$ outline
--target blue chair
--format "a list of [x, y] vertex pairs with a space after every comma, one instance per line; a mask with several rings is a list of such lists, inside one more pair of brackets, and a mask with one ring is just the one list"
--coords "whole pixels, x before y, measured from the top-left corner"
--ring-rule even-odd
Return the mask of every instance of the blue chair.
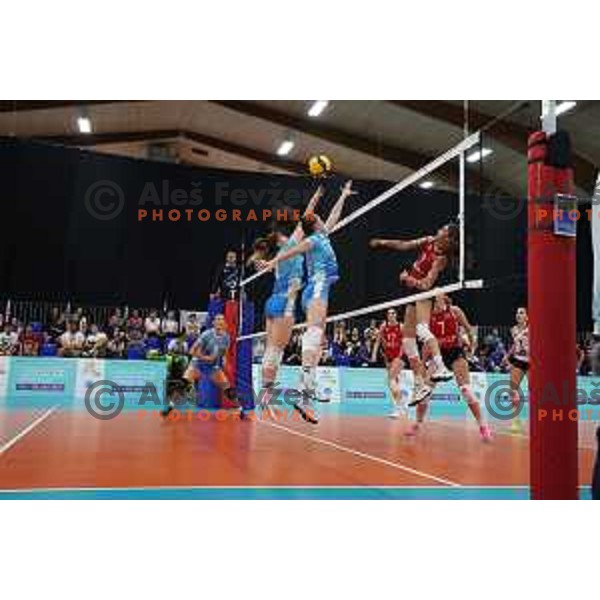
[[55, 356], [57, 355], [58, 351], [57, 345], [53, 343], [46, 343], [41, 346], [40, 352], [40, 356], [50, 357]]
[[127, 360], [145, 360], [146, 354], [144, 347], [140, 345], [132, 345], [127, 348]]

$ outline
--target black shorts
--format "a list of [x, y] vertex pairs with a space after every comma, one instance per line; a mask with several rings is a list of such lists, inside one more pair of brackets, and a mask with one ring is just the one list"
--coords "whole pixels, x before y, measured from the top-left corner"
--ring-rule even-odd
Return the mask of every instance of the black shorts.
[[517, 358], [512, 355], [508, 357], [508, 362], [514, 367], [519, 369], [524, 372], [527, 372], [529, 368], [529, 363], [520, 359]]
[[454, 348], [441, 349], [441, 355], [444, 363], [448, 369], [452, 369], [452, 367], [455, 361], [461, 358], [466, 358], [465, 352], [463, 347], [452, 347]]

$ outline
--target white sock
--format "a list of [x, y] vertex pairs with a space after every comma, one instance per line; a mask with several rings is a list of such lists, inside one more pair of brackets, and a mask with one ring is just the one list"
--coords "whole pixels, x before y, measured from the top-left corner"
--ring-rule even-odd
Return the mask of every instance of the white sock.
[[316, 366], [302, 366], [301, 385], [301, 390], [305, 392], [309, 395], [313, 395], [316, 390]]
[[436, 367], [436, 370], [443, 370], [446, 368], [445, 367], [441, 354], [436, 354], [433, 356], [433, 360]]

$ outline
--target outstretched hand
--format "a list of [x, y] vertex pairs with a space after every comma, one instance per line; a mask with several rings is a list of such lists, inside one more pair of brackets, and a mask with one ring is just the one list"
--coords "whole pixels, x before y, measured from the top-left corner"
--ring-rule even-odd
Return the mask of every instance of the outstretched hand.
[[357, 194], [356, 190], [352, 190], [352, 185], [353, 181], [352, 180], [348, 180], [344, 185], [341, 190], [343, 195], [346, 197]]

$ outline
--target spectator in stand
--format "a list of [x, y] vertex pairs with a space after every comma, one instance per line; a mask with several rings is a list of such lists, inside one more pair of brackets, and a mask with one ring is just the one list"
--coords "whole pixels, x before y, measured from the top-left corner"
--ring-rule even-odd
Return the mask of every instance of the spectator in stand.
[[140, 359], [145, 358], [146, 353], [146, 349], [144, 336], [141, 331], [136, 330], [132, 330], [127, 336], [127, 358], [132, 359]]
[[77, 357], [81, 356], [83, 351], [85, 340], [84, 334], [79, 330], [77, 321], [72, 320], [67, 323], [67, 330], [59, 337], [59, 356], [68, 357]]
[[[126, 354], [127, 344], [127, 338], [125, 332], [119, 329], [116, 329], [112, 338], [109, 339], [107, 345], [107, 353], [110, 358], [124, 358]], [[141, 332], [138, 333], [141, 335]]]
[[85, 315], [82, 307], [78, 307], [69, 319], [75, 321], [80, 329], [84, 329], [87, 334], [87, 318]]
[[500, 340], [491, 350], [488, 346], [486, 350], [484, 365], [485, 370], [489, 372], [507, 372], [509, 367], [508, 362], [508, 356], [503, 344]]
[[375, 339], [372, 335], [368, 335], [362, 342], [358, 350], [356, 360], [356, 366], [365, 367], [372, 367], [377, 366], [377, 358], [374, 354], [375, 346]]
[[163, 319], [161, 326], [163, 334], [169, 339], [175, 337], [179, 334], [179, 322], [176, 318], [176, 314], [174, 310], [169, 310], [167, 313], [166, 318]]
[[333, 354], [332, 343], [330, 336], [326, 334], [323, 341], [322, 348], [322, 352], [320, 360], [320, 364], [327, 366], [334, 366], [335, 362]]
[[148, 336], [152, 335], [157, 336], [160, 334], [160, 330], [161, 324], [160, 319], [158, 316], [158, 311], [155, 309], [151, 309], [149, 314], [146, 318], [144, 322], [144, 327], [146, 335]]
[[17, 336], [17, 340], [20, 337], [24, 330], [24, 326], [22, 322], [20, 321], [18, 317], [14, 316], [11, 318], [12, 330]]
[[334, 361], [337, 366], [347, 366], [349, 363], [349, 359], [346, 351], [347, 351], [348, 342], [345, 323], [341, 321], [338, 326], [334, 330], [334, 335], [331, 346], [331, 354]]
[[24, 332], [21, 336], [20, 342], [21, 354], [24, 356], [37, 356], [39, 353], [40, 342], [38, 334], [34, 333], [31, 325], [27, 325]]
[[188, 343], [195, 341], [200, 333], [200, 324], [196, 313], [189, 313], [185, 325], [186, 339]]
[[89, 328], [89, 331], [86, 337], [84, 347], [84, 351], [83, 355], [87, 357], [104, 358], [107, 356], [108, 337], [104, 332], [101, 332], [96, 324], [92, 324]]
[[237, 252], [230, 250], [226, 252], [224, 264], [219, 268], [213, 281], [211, 298], [222, 298], [226, 300], [235, 298], [240, 279], [240, 273], [237, 261]]
[[118, 329], [122, 329], [124, 325], [124, 321], [121, 310], [122, 309], [116, 308], [111, 316], [110, 316], [108, 324], [110, 329], [113, 330]]
[[363, 338], [366, 342], [367, 339], [375, 339], [379, 331], [376, 319], [371, 319], [368, 327], [364, 330], [363, 334]]
[[346, 348], [346, 353], [349, 358], [350, 362], [350, 366], [359, 366], [360, 359], [359, 358], [359, 353], [361, 348], [362, 342], [360, 337], [360, 333], [358, 327], [354, 327], [351, 331], [349, 339]]
[[496, 351], [499, 346], [505, 347], [500, 336], [499, 332], [497, 328], [493, 328], [490, 333], [486, 335], [483, 341], [485, 347], [491, 352]]
[[3, 327], [3, 329], [0, 333], [0, 356], [6, 356], [18, 354], [19, 344], [19, 337], [11, 322], [5, 321]]
[[134, 309], [131, 314], [127, 322], [127, 327], [128, 331], [135, 330], [143, 331], [144, 327], [144, 321], [140, 315], [138, 309]]

